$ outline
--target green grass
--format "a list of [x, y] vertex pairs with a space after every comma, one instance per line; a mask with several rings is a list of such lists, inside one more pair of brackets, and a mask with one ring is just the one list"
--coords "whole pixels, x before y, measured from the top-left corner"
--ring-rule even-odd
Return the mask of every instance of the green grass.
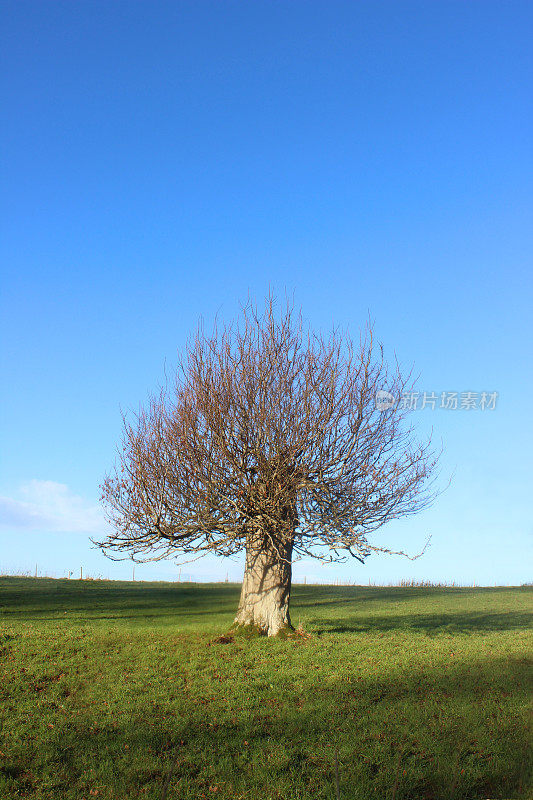
[[237, 585], [160, 584], [0, 578], [0, 798], [131, 800], [135, 798], [189, 798], [315, 800], [336, 798], [335, 761], [337, 752], [340, 797], [346, 800], [445, 800], [531, 797], [529, 694], [532, 686], [530, 622], [533, 596], [531, 588], [467, 589], [326, 587], [295, 587], [291, 615], [311, 636], [279, 641], [259, 637], [218, 644], [215, 639], [230, 628], [238, 598]]

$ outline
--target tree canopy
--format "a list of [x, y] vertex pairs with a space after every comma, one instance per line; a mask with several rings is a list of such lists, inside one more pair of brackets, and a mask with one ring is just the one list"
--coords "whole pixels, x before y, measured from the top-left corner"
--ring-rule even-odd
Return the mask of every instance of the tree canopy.
[[[372, 543], [368, 536], [388, 521], [420, 511], [432, 500], [432, 478], [437, 460], [429, 442], [418, 443], [406, 417], [409, 412], [396, 400], [411, 387], [411, 375], [403, 376], [397, 363], [390, 370], [369, 322], [355, 344], [347, 332], [334, 330], [327, 335], [311, 330], [289, 302], [279, 311], [271, 295], [261, 312], [251, 302], [243, 307], [240, 319], [206, 333], [202, 325], [189, 340], [173, 379], [132, 418], [124, 417], [123, 440], [116, 466], [103, 484], [103, 498], [113, 530], [101, 545], [107, 553], [149, 561], [178, 555], [194, 558], [208, 553], [229, 556], [248, 549], [259, 531], [264, 545], [284, 560], [300, 555], [333, 562], [352, 556], [362, 561], [373, 551], [396, 552]], [[389, 405], [375, 402], [379, 391], [395, 399]]]

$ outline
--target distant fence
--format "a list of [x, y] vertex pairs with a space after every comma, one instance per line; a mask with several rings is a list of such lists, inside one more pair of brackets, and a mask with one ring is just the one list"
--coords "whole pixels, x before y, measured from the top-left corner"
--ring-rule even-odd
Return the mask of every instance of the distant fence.
[[[56, 579], [89, 580], [102, 580], [106, 581], [115, 580], [124, 580], [152, 582], [150, 579], [136, 577], [135, 567], [132, 568], [130, 577], [119, 578], [99, 573], [87, 572], [83, 565], [74, 570], [53, 571], [47, 570], [41, 570], [37, 564], [34, 570], [5, 569], [0, 567], [0, 577], [26, 577]], [[198, 581], [192, 574], [184, 573], [180, 570], [175, 577], [161, 578], [155, 578], [154, 581], [173, 582], [191, 582]]]
[[[45, 571], [41, 572], [37, 564], [35, 570], [5, 570], [0, 567], [0, 577], [15, 577], [61, 579], [92, 581], [133, 581], [141, 583], [153, 583], [157, 582], [168, 583], [225, 583], [240, 584], [240, 579], [230, 580], [227, 572], [225, 577], [197, 576], [179, 571], [175, 577], [163, 578], [136, 578], [134, 567], [130, 578], [112, 578], [108, 575], [93, 573], [86, 573], [83, 566], [74, 571], [53, 572]], [[320, 586], [366, 588], [488, 588], [510, 584], [484, 584], [475, 582], [463, 583], [454, 581], [446, 582], [436, 582], [428, 580], [403, 579], [398, 581], [386, 582], [380, 582], [369, 579], [368, 582], [347, 581], [340, 578], [320, 581], [313, 579], [309, 580], [305, 578], [291, 581], [293, 586]], [[533, 585], [531, 582], [520, 584], [524, 587], [529, 587]]]

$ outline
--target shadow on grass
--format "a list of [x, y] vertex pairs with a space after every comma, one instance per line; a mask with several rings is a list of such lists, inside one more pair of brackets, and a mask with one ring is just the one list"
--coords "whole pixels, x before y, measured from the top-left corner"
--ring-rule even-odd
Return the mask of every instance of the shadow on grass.
[[291, 596], [298, 608], [346, 605], [374, 602], [393, 602], [440, 597], [446, 596], [450, 598], [462, 596], [501, 593], [516, 591], [517, 587], [370, 587], [348, 586], [347, 587], [329, 586], [303, 587], [299, 585], [294, 588]]
[[319, 620], [320, 627], [316, 632], [318, 636], [327, 633], [344, 633], [381, 632], [396, 631], [404, 629], [421, 631], [429, 634], [448, 633], [452, 634], [461, 633], [476, 633], [504, 631], [533, 628], [533, 614], [525, 612], [457, 612], [440, 614], [411, 614], [400, 616], [360, 616], [356, 618], [332, 619], [326, 622]]
[[[224, 628], [224, 616], [232, 617], [237, 608], [240, 588], [237, 584], [174, 584], [11, 578], [2, 577], [0, 581], [0, 615], [6, 619], [77, 622], [129, 622], [156, 621], [193, 623], [196, 617], [200, 625], [210, 620]], [[365, 633], [410, 630], [420, 631], [430, 635], [441, 633], [469, 633], [526, 629], [532, 624], [533, 615], [525, 612], [468, 612], [392, 615], [386, 614], [370, 615], [368, 604], [420, 600], [437, 597], [455, 598], [465, 595], [514, 591], [506, 588], [489, 589], [414, 587], [399, 588], [333, 587], [297, 587], [293, 589], [291, 609], [294, 620], [302, 610], [306, 624], [320, 636], [327, 633]], [[325, 619], [320, 612], [323, 608], [335, 617]]]
[[19, 578], [0, 578], [0, 611], [6, 615], [15, 615], [20, 619], [58, 619], [52, 615], [67, 612], [78, 614], [78, 621], [100, 619], [120, 619], [131, 620], [137, 618], [152, 619], [182, 615], [212, 615], [227, 613], [236, 610], [239, 594], [239, 587], [231, 584], [199, 585], [134, 583], [126, 582], [86, 581]]
[[531, 662], [496, 659], [445, 670], [436, 670], [422, 679], [414, 672], [400, 679], [374, 681], [370, 675], [355, 685], [337, 681], [318, 693], [310, 685], [299, 706], [291, 695], [279, 695], [274, 705], [269, 697], [257, 698], [246, 709], [225, 707], [219, 696], [190, 698], [186, 714], [176, 714], [171, 707], [157, 710], [144, 706], [141, 698], [130, 708], [117, 713], [113, 725], [106, 719], [94, 725], [75, 716], [56, 725], [43, 742], [3, 768], [7, 779], [27, 797], [39, 794], [39, 775], [54, 775], [56, 797], [70, 799], [111, 787], [113, 799], [160, 798], [164, 784], [168, 786], [167, 800], [215, 796], [225, 800], [238, 796], [250, 800], [271, 797], [324, 800], [333, 798], [335, 750], [339, 756], [341, 798], [391, 797], [396, 780], [400, 800], [482, 800], [486, 798], [527, 797], [529, 734], [525, 720], [508, 710], [495, 718], [486, 714], [480, 693], [487, 693], [494, 679], [525, 689], [531, 682]]

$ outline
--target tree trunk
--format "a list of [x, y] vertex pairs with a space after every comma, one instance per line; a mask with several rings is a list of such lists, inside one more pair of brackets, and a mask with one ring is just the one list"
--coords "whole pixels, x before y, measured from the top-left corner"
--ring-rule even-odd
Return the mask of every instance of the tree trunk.
[[238, 612], [234, 623], [239, 626], [252, 626], [265, 635], [274, 636], [284, 630], [292, 630], [289, 613], [289, 603], [291, 584], [293, 541], [272, 543], [271, 539], [265, 532], [259, 532], [248, 538], [246, 549], [246, 563]]

